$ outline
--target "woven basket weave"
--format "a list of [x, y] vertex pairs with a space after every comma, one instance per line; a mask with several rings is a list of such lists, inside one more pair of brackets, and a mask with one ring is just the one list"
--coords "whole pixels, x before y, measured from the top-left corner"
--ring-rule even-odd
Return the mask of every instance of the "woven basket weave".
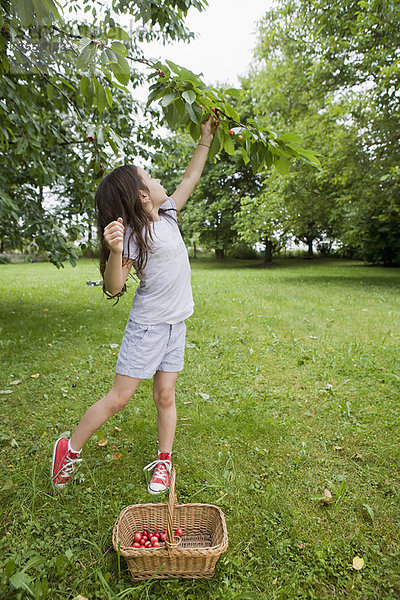
[[[113, 546], [126, 560], [132, 580], [139, 580], [151, 578], [209, 578], [213, 576], [216, 563], [219, 557], [228, 548], [228, 538], [224, 515], [220, 508], [207, 504], [177, 504], [175, 485], [175, 470], [172, 469], [168, 503], [131, 505], [122, 510], [114, 526], [113, 533]], [[145, 529], [152, 531], [167, 529], [167, 538], [165, 544], [161, 544], [160, 548], [132, 548], [134, 533]], [[179, 527], [184, 531], [181, 538], [174, 536], [174, 530]]]

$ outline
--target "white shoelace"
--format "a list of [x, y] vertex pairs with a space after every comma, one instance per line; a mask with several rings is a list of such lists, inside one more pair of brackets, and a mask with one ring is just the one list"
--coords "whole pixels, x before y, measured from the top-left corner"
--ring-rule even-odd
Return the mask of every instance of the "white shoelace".
[[143, 470], [150, 470], [156, 467], [154, 472], [153, 477], [158, 477], [164, 481], [166, 477], [171, 471], [171, 461], [169, 460], [156, 459], [156, 460], [150, 463], [143, 468]]
[[73, 472], [75, 464], [80, 462], [84, 459], [67, 457], [67, 461], [66, 462], [60, 470], [57, 475], [57, 477], [65, 477], [69, 475]]

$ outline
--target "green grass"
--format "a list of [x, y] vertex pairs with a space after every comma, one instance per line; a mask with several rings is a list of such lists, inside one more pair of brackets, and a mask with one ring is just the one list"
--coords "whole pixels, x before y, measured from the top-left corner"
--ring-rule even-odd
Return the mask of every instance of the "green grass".
[[[74, 481], [61, 498], [53, 494], [48, 479], [53, 442], [63, 432], [74, 429], [85, 409], [108, 390], [113, 382], [117, 348], [123, 334], [134, 286], [115, 308], [103, 298], [100, 287], [86, 287], [86, 281], [99, 279], [95, 262], [83, 259], [74, 270], [69, 266], [59, 271], [49, 264], [0, 265], [1, 313], [1, 357], [0, 390], [13, 392], [2, 395], [0, 496], [2, 538], [0, 546], [1, 598], [31, 598], [23, 584], [35, 590], [36, 598], [71, 599], [79, 594], [91, 599], [131, 599], [232, 600], [236, 598], [394, 600], [400, 596], [399, 370], [400, 272], [351, 262], [282, 260], [269, 269], [257, 268], [260, 264], [237, 261], [192, 261], [192, 279], [196, 313], [188, 320], [186, 366], [177, 383], [178, 427], [174, 451], [179, 501], [218, 504], [225, 512], [230, 543], [211, 580], [175, 580], [132, 583], [122, 562], [120, 576], [111, 540], [112, 527], [123, 506], [158, 500], [147, 495], [142, 469], [153, 457], [157, 447], [156, 421], [150, 382], [143, 382], [127, 408], [104, 425], [84, 448], [84, 461]], [[363, 557], [365, 566], [360, 572], [351, 567], [354, 556]], [[325, 503], [321, 498], [325, 487], [332, 493], [333, 503]], [[108, 438], [107, 448], [96, 447], [99, 438]], [[118, 462], [111, 456], [116, 450], [123, 454]]]

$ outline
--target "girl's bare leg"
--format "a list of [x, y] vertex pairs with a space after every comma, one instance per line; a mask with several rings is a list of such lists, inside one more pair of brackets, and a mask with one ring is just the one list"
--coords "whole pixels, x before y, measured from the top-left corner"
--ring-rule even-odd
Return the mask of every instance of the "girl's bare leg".
[[85, 413], [76, 429], [70, 439], [70, 444], [73, 450], [79, 451], [89, 439], [111, 416], [120, 411], [127, 405], [130, 399], [135, 392], [140, 382], [140, 379], [116, 374], [114, 384], [108, 394], [91, 406]]
[[153, 396], [156, 406], [158, 415], [157, 420], [158, 430], [159, 450], [162, 452], [171, 452], [174, 439], [177, 418], [175, 402], [175, 384], [179, 374], [178, 372], [167, 372], [157, 371], [153, 378]]

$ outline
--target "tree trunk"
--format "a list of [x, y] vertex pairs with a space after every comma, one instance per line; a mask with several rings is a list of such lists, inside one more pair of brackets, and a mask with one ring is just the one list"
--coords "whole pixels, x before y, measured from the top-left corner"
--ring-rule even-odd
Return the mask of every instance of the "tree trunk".
[[215, 254], [216, 258], [221, 259], [225, 258], [224, 257], [224, 249], [215, 248]]
[[307, 256], [308, 258], [312, 258], [313, 256], [313, 238], [307, 238], [307, 242], [308, 246]]
[[0, 245], [0, 253], [3, 254], [4, 254], [4, 240], [1, 240]]
[[197, 258], [196, 249], [196, 243], [194, 240], [193, 245], [193, 258], [195, 259]]
[[264, 244], [265, 244], [264, 259], [264, 264], [268, 264], [272, 263], [272, 241], [267, 237], [265, 237]]

